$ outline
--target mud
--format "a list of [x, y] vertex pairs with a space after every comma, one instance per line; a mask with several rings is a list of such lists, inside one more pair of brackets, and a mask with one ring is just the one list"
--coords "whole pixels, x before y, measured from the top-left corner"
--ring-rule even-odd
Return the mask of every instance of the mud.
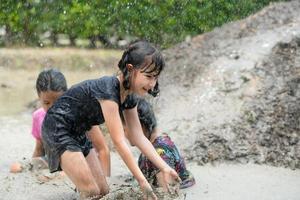
[[166, 56], [168, 65], [163, 75], [161, 82], [162, 91], [160, 99], [154, 102], [160, 118], [160, 126], [168, 133], [177, 136], [177, 140], [181, 145], [188, 160], [195, 161], [202, 165], [209, 162], [218, 162], [229, 161], [243, 163], [264, 163], [276, 166], [285, 166], [293, 169], [300, 168], [300, 141], [299, 91], [300, 67], [299, 59], [300, 17], [300, 4], [299, 0], [290, 2], [273, 4], [247, 19], [228, 24], [209, 33], [195, 37], [191, 41], [179, 44], [164, 52]]

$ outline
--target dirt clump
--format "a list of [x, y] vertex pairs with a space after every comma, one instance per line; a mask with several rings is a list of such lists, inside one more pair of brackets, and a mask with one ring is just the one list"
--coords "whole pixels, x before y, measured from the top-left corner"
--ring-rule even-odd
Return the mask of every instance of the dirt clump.
[[164, 52], [167, 62], [167, 66], [160, 81], [161, 89], [161, 97], [153, 103], [159, 114], [159, 126], [165, 131], [170, 134], [179, 145], [187, 159], [195, 161], [200, 164], [229, 161], [244, 163], [253, 162], [300, 169], [300, 91], [300, 28], [300, 1], [295, 1], [273, 4], [246, 19], [228, 24], [213, 31], [193, 38], [190, 42], [181, 43]]

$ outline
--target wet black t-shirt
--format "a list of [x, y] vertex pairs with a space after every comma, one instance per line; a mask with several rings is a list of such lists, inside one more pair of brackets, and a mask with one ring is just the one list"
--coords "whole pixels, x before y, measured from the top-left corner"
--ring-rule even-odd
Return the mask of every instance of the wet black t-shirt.
[[85, 132], [89, 130], [92, 126], [97, 125], [104, 123], [104, 119], [99, 101], [97, 100], [111, 100], [115, 102], [119, 105], [120, 112], [125, 109], [130, 109], [135, 107], [138, 102], [138, 98], [134, 95], [129, 95], [125, 100], [121, 106], [120, 97], [120, 83], [116, 76], [106, 76], [101, 78], [92, 80], [88, 80], [80, 83], [73, 86], [62, 95], [48, 111], [47, 115], [60, 115], [61, 118], [63, 118], [64, 124], [68, 124], [68, 127], [72, 129], [73, 134], [80, 134]]

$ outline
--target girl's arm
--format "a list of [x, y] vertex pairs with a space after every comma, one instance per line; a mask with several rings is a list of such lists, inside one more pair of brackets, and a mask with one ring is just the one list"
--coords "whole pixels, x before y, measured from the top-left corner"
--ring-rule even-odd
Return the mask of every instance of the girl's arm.
[[105, 176], [110, 176], [111, 168], [110, 156], [110, 152], [107, 144], [101, 130], [100, 129], [98, 125], [94, 126], [93, 126], [88, 133], [88, 136], [91, 141], [92, 141], [93, 145], [93, 146], [96, 150], [98, 154], [98, 157], [99, 159], [104, 172]]
[[100, 100], [102, 111], [106, 124], [113, 142], [119, 154], [133, 175], [139, 183], [140, 186], [144, 193], [146, 192], [147, 195], [151, 194], [152, 199], [157, 199], [154, 193], [153, 193], [150, 185], [146, 179], [136, 163], [132, 153], [129, 148], [125, 140], [125, 137], [123, 128], [119, 113], [119, 107], [117, 103], [110, 100]]
[[130, 139], [141, 151], [154, 165], [160, 169], [160, 170], [164, 175], [164, 182], [163, 186], [165, 190], [170, 190], [168, 184], [175, 181], [175, 182], [180, 181], [180, 179], [177, 173], [159, 156], [151, 143], [145, 136], [143, 133], [141, 125], [138, 116], [137, 109], [137, 105], [136, 107], [132, 109], [128, 109], [124, 111], [124, 117], [126, 122], [126, 126], [128, 130], [128, 136]]
[[32, 157], [34, 158], [35, 157], [40, 157], [45, 155], [43, 147], [42, 141], [38, 139], [35, 140], [36, 142], [34, 150]]

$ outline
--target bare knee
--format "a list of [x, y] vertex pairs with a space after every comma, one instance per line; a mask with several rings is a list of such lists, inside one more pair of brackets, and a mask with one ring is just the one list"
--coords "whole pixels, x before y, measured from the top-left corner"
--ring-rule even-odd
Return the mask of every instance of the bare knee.
[[85, 179], [83, 178], [82, 182], [80, 184], [79, 190], [85, 193], [85, 195], [88, 195], [88, 197], [97, 196], [103, 196], [108, 193], [108, 185], [106, 184], [100, 184], [102, 185], [97, 184], [97, 181], [93, 178], [95, 177], [90, 177], [90, 179]]
[[84, 188], [79, 188], [80, 195], [80, 199], [88, 199], [92, 197], [98, 197], [102, 196], [100, 190], [96, 184], [89, 184], [91, 185], [86, 185], [86, 187]]
[[109, 193], [109, 188], [107, 187], [103, 188], [99, 189], [97, 190], [81, 191], [80, 194], [80, 199], [83, 200], [87, 200], [85, 199], [92, 200], [97, 199], [97, 200]]
[[109, 193], [109, 189], [108, 185], [106, 181], [106, 177], [103, 175], [103, 171], [99, 162], [99, 160], [97, 156], [95, 151], [92, 149], [89, 154], [86, 158], [88, 164], [90, 169], [93, 176], [93, 179], [97, 184], [100, 190], [100, 194], [104, 196], [105, 195]]
[[101, 195], [102, 192], [96, 181], [88, 164], [85, 158], [81, 152], [74, 152], [66, 151], [62, 154], [61, 159], [61, 166], [63, 170], [71, 180], [76, 186], [80, 192], [81, 193], [81, 197], [85, 198], [94, 196]]
[[108, 185], [106, 185], [102, 187], [100, 193], [101, 191], [101, 195], [103, 195], [103, 196], [109, 193], [109, 189]]
[[89, 184], [91, 185], [87, 185], [87, 187], [79, 192], [83, 195], [82, 196], [86, 198], [91, 197], [100, 197], [104, 196], [109, 193], [109, 188], [107, 184], [101, 185], [103, 186], [99, 186], [96, 184]]

